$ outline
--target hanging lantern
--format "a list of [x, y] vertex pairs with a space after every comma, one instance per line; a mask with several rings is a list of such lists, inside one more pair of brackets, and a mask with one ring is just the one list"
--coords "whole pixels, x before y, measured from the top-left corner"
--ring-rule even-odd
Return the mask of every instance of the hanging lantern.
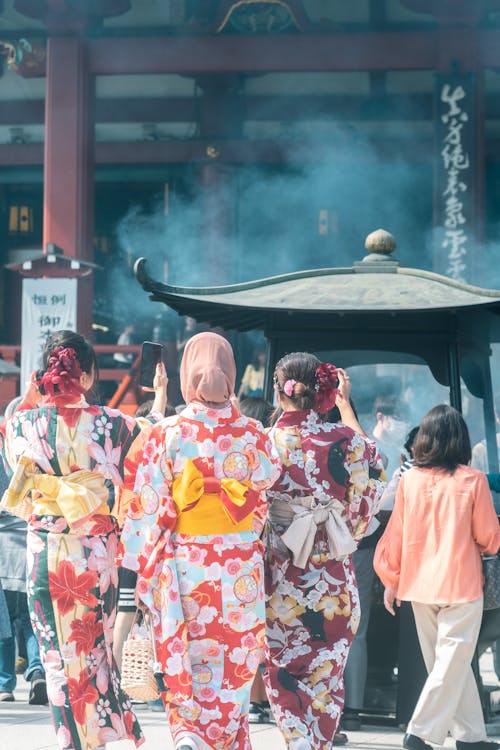
[[23, 236], [34, 233], [34, 225], [33, 208], [29, 206], [14, 205], [9, 208], [9, 234], [14, 235], [19, 235]]

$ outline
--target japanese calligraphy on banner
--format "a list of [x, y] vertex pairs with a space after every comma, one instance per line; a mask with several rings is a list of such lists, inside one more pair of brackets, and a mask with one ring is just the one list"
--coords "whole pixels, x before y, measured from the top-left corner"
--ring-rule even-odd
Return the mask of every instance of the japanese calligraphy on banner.
[[473, 110], [475, 87], [475, 81], [472, 76], [438, 76], [438, 83], [437, 150], [438, 148], [436, 211], [436, 224], [438, 231], [440, 266], [439, 270], [454, 279], [463, 281], [470, 280], [470, 272], [473, 249], [472, 245], [475, 227], [475, 209], [473, 175], [474, 135], [476, 125]]
[[57, 330], [66, 329], [75, 330], [77, 315], [77, 280], [60, 278], [50, 279], [38, 279], [24, 278], [22, 292], [22, 340], [21, 363], [21, 392], [31, 373], [40, 367], [41, 357], [46, 340], [49, 335]]

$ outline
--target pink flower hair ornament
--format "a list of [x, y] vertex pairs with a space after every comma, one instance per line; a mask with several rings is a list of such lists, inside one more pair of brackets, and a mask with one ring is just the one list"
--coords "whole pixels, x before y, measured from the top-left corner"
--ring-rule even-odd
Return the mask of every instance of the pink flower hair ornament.
[[333, 365], [329, 363], [322, 363], [316, 368], [315, 379], [315, 389], [316, 393], [314, 401], [314, 410], [321, 414], [327, 413], [335, 404], [337, 398], [339, 381], [337, 368]]
[[285, 383], [283, 387], [283, 391], [290, 399], [293, 395], [293, 391], [294, 387], [297, 382], [295, 379], [290, 379], [285, 382]]

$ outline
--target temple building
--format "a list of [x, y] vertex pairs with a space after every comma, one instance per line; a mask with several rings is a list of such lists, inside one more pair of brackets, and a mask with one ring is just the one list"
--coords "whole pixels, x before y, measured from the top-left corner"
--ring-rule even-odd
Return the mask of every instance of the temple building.
[[500, 177], [500, 0], [245, 0], [0, 0], [0, 301], [0, 341], [12, 344], [21, 342], [22, 276], [63, 277], [65, 267], [76, 277], [77, 301], [74, 325], [99, 340], [99, 332], [107, 328], [115, 338], [130, 317], [139, 325], [152, 314], [130, 273], [134, 258], [145, 255], [156, 277], [178, 285], [225, 284], [310, 268], [351, 266], [358, 259], [364, 236], [381, 225], [398, 237], [398, 262], [482, 286], [500, 287], [498, 264]]
[[[132, 378], [125, 367], [117, 372], [113, 355], [138, 353], [113, 349], [120, 335], [166, 343], [170, 403], [177, 407], [182, 399], [175, 372], [187, 338], [202, 325], [228, 330], [236, 353], [239, 384], [246, 365], [267, 340], [265, 395], [272, 399], [272, 368], [283, 352], [307, 348], [325, 360], [348, 368], [361, 425], [373, 436], [376, 417], [390, 422], [397, 435], [386, 439], [389, 477], [400, 459], [402, 440], [433, 405], [447, 400], [463, 412], [469, 428], [476, 467], [497, 473], [500, 439], [500, 0], [0, 0], [0, 414], [34, 369], [47, 334], [61, 328], [76, 328], [97, 343], [101, 376], [115, 391], [102, 399], [134, 413], [137, 403], [120, 403]], [[396, 715], [397, 635], [379, 596], [371, 614], [370, 657], [365, 707], [376, 716]], [[382, 407], [386, 396], [393, 397], [392, 411]], [[414, 686], [413, 664], [407, 680]]]

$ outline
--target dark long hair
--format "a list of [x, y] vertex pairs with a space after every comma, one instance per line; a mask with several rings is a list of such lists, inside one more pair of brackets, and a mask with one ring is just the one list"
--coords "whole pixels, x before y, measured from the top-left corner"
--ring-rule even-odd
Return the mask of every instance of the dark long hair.
[[271, 418], [273, 411], [273, 406], [267, 400], [262, 397], [248, 397], [240, 401], [240, 410], [243, 415], [261, 422], [264, 427], [269, 427]]
[[467, 465], [471, 459], [471, 446], [469, 433], [464, 419], [457, 410], [446, 404], [441, 404], [430, 410], [424, 417], [419, 427], [413, 447], [414, 464], [418, 467], [439, 468], [452, 472], [461, 464]]

